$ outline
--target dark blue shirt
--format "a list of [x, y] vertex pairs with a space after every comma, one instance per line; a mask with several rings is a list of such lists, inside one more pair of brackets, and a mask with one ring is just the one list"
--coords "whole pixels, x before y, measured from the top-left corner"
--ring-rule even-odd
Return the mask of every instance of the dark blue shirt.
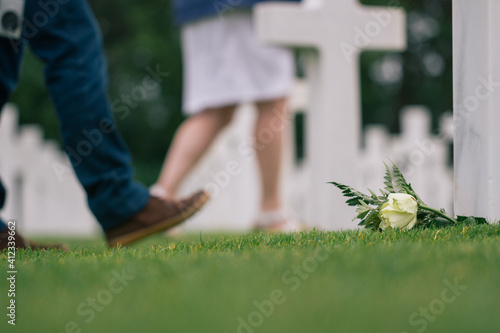
[[173, 0], [172, 4], [175, 17], [177, 23], [182, 25], [196, 20], [213, 16], [221, 16], [237, 9], [246, 8], [250, 8], [258, 2], [275, 1], [300, 2], [300, 0]]

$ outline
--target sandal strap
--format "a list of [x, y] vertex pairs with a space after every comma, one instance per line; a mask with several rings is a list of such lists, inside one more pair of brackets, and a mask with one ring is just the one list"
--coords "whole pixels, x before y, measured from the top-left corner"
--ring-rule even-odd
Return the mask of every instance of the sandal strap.
[[278, 209], [280, 210], [275, 210], [271, 211], [261, 212], [258, 216], [256, 220], [256, 224], [262, 227], [267, 227], [277, 223], [282, 222], [287, 220], [286, 214], [282, 211], [284, 210]]
[[168, 193], [164, 188], [159, 185], [155, 183], [156, 184], [151, 185], [149, 189], [150, 195], [156, 197], [160, 198], [164, 198], [168, 197]]

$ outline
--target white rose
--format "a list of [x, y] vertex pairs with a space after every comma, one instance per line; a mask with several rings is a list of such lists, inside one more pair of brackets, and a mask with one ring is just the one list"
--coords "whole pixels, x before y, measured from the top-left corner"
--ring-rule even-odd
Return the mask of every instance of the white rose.
[[399, 228], [403, 228], [407, 230], [411, 229], [415, 225], [417, 218], [417, 214], [418, 204], [414, 197], [410, 195], [401, 193], [391, 193], [388, 197], [388, 201], [382, 205], [379, 215], [381, 219], [380, 228], [384, 229], [391, 228], [397, 229]]

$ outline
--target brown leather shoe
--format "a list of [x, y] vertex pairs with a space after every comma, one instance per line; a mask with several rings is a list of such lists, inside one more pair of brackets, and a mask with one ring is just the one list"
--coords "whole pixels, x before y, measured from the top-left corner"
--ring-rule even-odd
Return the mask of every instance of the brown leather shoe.
[[105, 232], [108, 243], [110, 247], [114, 247], [119, 244], [126, 245], [137, 241], [153, 234], [164, 231], [184, 221], [193, 215], [208, 201], [209, 197], [208, 193], [204, 191], [199, 191], [189, 197], [179, 201], [165, 200], [152, 196], [145, 208], [125, 223], [109, 230]]
[[66, 251], [68, 250], [66, 246], [62, 244], [41, 244], [34, 242], [25, 240], [20, 234], [16, 232], [14, 236], [15, 238], [13, 242], [9, 241], [9, 229], [5, 229], [2, 231], [0, 231], [0, 252], [13, 246], [17, 249], [24, 249], [28, 248], [33, 249], [40, 249], [45, 250], [54, 249]]

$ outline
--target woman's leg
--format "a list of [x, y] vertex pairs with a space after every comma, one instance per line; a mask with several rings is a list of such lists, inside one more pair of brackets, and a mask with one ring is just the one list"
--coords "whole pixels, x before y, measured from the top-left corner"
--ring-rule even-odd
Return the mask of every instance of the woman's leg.
[[190, 172], [219, 133], [231, 120], [235, 110], [236, 106], [228, 106], [226, 107], [208, 109], [187, 119], [178, 129], [173, 142], [165, 159], [159, 179], [156, 185], [160, 187], [166, 195], [167, 198], [175, 198], [180, 185], [188, 173]]
[[288, 122], [286, 97], [273, 100], [257, 103], [258, 111], [258, 117], [255, 129], [255, 144], [261, 177], [262, 192], [261, 211], [267, 212], [280, 210], [282, 205], [279, 188], [280, 175], [282, 156], [283, 134]]
[[295, 232], [303, 230], [302, 226], [296, 221], [288, 215], [283, 206], [280, 193], [280, 176], [282, 156], [283, 138], [284, 132], [289, 124], [288, 112], [287, 107], [286, 98], [281, 98], [270, 101], [257, 103], [259, 111], [255, 132], [255, 146], [261, 174], [262, 198], [259, 215], [258, 215], [254, 225], [254, 229], [273, 232]]

